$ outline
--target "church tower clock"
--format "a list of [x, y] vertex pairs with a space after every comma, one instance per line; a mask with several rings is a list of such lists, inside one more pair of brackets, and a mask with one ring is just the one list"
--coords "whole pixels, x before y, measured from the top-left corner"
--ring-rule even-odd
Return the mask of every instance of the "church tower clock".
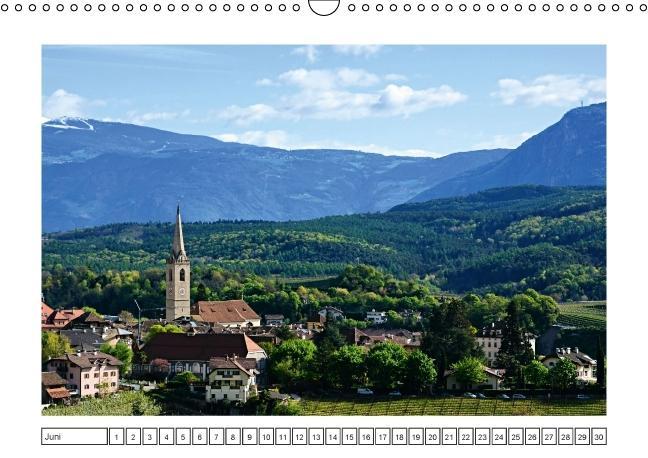
[[170, 321], [182, 316], [190, 316], [190, 263], [185, 251], [179, 204], [177, 209], [173, 243], [170, 257], [166, 260], [166, 282], [167, 286], [166, 297], [166, 320]]

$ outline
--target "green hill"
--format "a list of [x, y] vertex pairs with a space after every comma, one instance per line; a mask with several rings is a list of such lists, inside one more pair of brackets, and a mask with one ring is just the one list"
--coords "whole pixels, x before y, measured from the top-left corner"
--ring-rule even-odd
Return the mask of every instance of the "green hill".
[[[337, 216], [296, 222], [231, 221], [186, 223], [184, 227], [186, 247], [194, 265], [215, 265], [226, 269], [284, 278], [322, 277], [339, 274], [346, 264], [361, 263], [372, 265], [402, 278], [414, 275], [426, 279], [443, 290], [453, 292], [494, 292], [508, 295], [531, 288], [563, 300], [588, 300], [605, 299], [605, 280], [606, 198], [604, 189], [595, 187], [557, 188], [538, 186], [520, 186], [483, 191], [469, 196], [402, 205], [384, 213]], [[84, 266], [95, 272], [122, 270], [143, 270], [162, 266], [170, 248], [173, 229], [169, 223], [117, 224], [75, 231], [43, 235], [43, 271]]]

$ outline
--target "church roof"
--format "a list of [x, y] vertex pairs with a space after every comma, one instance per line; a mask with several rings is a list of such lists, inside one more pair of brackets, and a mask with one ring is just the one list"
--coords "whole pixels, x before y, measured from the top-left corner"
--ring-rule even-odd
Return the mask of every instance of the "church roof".
[[200, 316], [201, 321], [212, 323], [242, 323], [243, 325], [252, 320], [259, 320], [260, 316], [243, 300], [230, 300], [228, 301], [198, 301], [194, 307], [195, 314]]
[[161, 333], [156, 335], [141, 349], [147, 356], [149, 361], [159, 358], [169, 361], [185, 360], [200, 361], [208, 361], [215, 357], [230, 357], [237, 356], [244, 359], [250, 352], [263, 352], [262, 348], [245, 334], [199, 334], [192, 336], [184, 334], [168, 333]]

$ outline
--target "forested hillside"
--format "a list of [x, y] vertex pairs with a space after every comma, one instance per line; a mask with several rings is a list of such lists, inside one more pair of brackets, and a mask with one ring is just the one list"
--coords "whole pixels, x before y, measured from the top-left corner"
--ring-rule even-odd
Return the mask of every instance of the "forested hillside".
[[[194, 266], [214, 267], [227, 271], [237, 271], [284, 279], [339, 275], [346, 265], [360, 263], [374, 266], [399, 278], [418, 277], [439, 290], [458, 293], [470, 292], [510, 295], [532, 288], [561, 300], [605, 299], [605, 248], [606, 228], [605, 191], [601, 188], [554, 188], [538, 186], [521, 186], [489, 190], [465, 197], [402, 205], [384, 213], [330, 217], [298, 222], [229, 221], [185, 224], [186, 248]], [[173, 230], [169, 223], [119, 224], [43, 236], [43, 270], [45, 279], [54, 272], [65, 272], [82, 266], [97, 274], [124, 271], [139, 271], [154, 280], [159, 273], [143, 272], [152, 268], [162, 268], [170, 247]]]

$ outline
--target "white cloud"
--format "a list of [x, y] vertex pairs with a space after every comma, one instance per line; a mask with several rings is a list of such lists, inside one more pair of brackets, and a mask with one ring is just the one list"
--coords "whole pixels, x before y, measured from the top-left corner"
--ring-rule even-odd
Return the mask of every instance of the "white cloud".
[[391, 156], [434, 157], [439, 157], [442, 155], [432, 151], [421, 149], [401, 149], [373, 144], [353, 144], [344, 142], [327, 140], [319, 141], [303, 141], [299, 137], [293, 136], [282, 130], [273, 130], [267, 131], [256, 130], [239, 133], [228, 133], [213, 135], [217, 139], [228, 142], [234, 142], [292, 150], [303, 149], [337, 149], [376, 153]]
[[318, 90], [323, 90], [332, 89], [338, 87], [350, 87], [354, 86], [363, 87], [369, 86], [377, 84], [380, 80], [378, 76], [362, 69], [353, 69], [344, 67], [334, 70], [309, 70], [301, 68], [288, 71], [281, 74], [278, 79], [282, 82], [289, 85], [294, 85], [305, 89]]
[[86, 117], [88, 108], [95, 106], [104, 106], [105, 102], [101, 100], [89, 100], [77, 94], [69, 92], [63, 89], [58, 89], [50, 95], [44, 98], [43, 103], [42, 116], [52, 119], [66, 116], [73, 117]]
[[240, 126], [275, 119], [290, 119], [295, 120], [304, 118], [346, 120], [373, 117], [388, 117], [399, 116], [406, 117], [435, 108], [454, 105], [467, 99], [466, 95], [447, 85], [419, 90], [406, 85], [389, 84], [382, 89], [359, 91], [351, 91], [353, 87], [365, 87], [373, 86], [380, 82], [380, 77], [361, 69], [309, 70], [301, 68], [280, 74], [278, 80], [285, 84], [298, 87], [296, 92], [282, 96], [274, 106], [262, 103], [242, 107], [237, 105], [230, 106], [220, 112], [219, 117]]
[[278, 84], [269, 78], [263, 78], [258, 80], [257, 79], [256, 84], [258, 86], [275, 86]]
[[606, 92], [606, 82], [604, 78], [581, 75], [563, 75], [548, 74], [539, 77], [530, 82], [526, 83], [516, 79], [508, 78], [498, 80], [499, 90], [490, 94], [499, 99], [506, 105], [512, 105], [518, 103], [523, 103], [533, 106], [549, 105], [558, 106], [573, 105], [582, 102], [589, 104], [604, 100]]
[[472, 146], [472, 149], [476, 150], [504, 148], [511, 149], [517, 148], [519, 146], [525, 141], [536, 134], [532, 132], [523, 132], [518, 134], [501, 134], [495, 135], [491, 138], [477, 143]]
[[160, 111], [162, 112], [151, 112], [139, 113], [135, 111], [131, 111], [127, 113], [127, 122], [140, 125], [145, 125], [153, 121], [165, 121], [174, 120], [180, 118], [186, 118], [190, 113], [190, 109], [186, 109], [179, 112]]
[[356, 56], [367, 57], [374, 55], [379, 52], [382, 47], [381, 45], [338, 45], [333, 47], [334, 51], [340, 54]]
[[287, 113], [280, 111], [269, 105], [263, 104], [255, 104], [249, 106], [243, 107], [236, 105], [232, 105], [221, 111], [219, 117], [225, 120], [241, 126], [272, 119], [284, 118], [288, 117]]
[[307, 45], [305, 46], [297, 47], [292, 50], [291, 54], [298, 55], [304, 55], [309, 63], [314, 63], [317, 59], [318, 52], [315, 46], [311, 45]]
[[394, 82], [403, 82], [408, 80], [407, 76], [400, 74], [392, 73], [384, 75], [384, 79], [387, 81]]

